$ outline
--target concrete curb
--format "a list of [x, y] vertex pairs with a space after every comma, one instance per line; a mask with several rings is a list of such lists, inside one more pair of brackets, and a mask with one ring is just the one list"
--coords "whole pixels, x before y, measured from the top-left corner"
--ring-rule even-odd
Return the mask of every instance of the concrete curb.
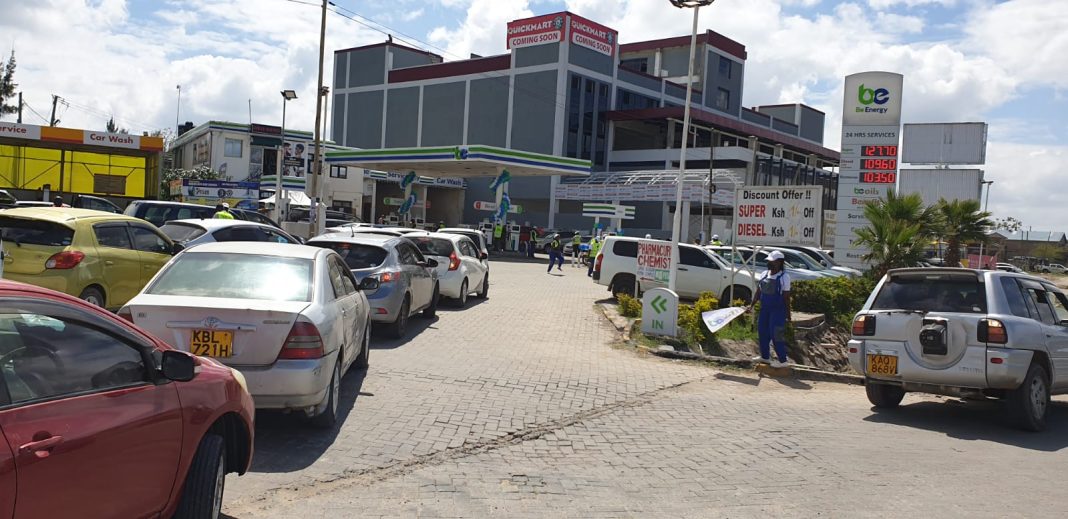
[[[707, 362], [715, 365], [749, 369], [756, 369], [756, 363], [747, 359], [735, 359], [731, 358], [696, 354], [691, 352], [681, 352], [666, 348], [647, 351], [653, 354], [665, 358], [684, 360], [693, 360]], [[860, 385], [864, 385], [864, 378], [858, 375], [820, 370], [811, 366], [792, 365], [789, 369], [792, 377], [798, 379]]]
[[635, 320], [621, 315], [618, 311], [616, 306], [608, 303], [597, 303], [606, 319], [621, 333], [623, 341], [630, 341], [631, 333]]

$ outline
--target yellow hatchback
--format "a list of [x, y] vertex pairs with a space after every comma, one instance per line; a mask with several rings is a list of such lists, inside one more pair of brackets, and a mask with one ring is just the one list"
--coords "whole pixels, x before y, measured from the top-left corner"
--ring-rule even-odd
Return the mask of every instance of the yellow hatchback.
[[28, 207], [0, 211], [0, 245], [3, 257], [2, 277], [67, 293], [99, 306], [111, 309], [119, 308], [138, 293], [156, 273], [180, 248], [150, 223], [133, 217], [85, 209], [50, 207]]

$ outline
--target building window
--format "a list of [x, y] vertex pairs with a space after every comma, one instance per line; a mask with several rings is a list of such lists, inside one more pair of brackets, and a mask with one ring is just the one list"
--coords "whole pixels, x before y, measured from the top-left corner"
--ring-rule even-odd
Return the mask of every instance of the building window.
[[348, 178], [347, 170], [347, 166], [341, 166], [331, 165], [329, 175], [331, 178], [346, 179]]
[[730, 102], [730, 93], [727, 89], [719, 88], [716, 100], [716, 108], [720, 110], [725, 111], [729, 110]]
[[226, 138], [224, 146], [224, 156], [231, 158], [241, 158], [242, 154], [243, 142], [238, 139], [234, 139]]
[[631, 70], [638, 71], [644, 73], [648, 73], [648, 58], [634, 58], [630, 59], [622, 60], [620, 64], [622, 67]]
[[719, 61], [719, 74], [727, 78], [731, 77], [732, 66], [732, 62], [728, 58], [720, 56]]

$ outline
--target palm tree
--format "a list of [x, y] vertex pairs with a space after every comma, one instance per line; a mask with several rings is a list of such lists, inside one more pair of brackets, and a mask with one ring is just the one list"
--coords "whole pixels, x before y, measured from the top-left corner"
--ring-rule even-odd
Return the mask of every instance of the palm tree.
[[943, 199], [935, 206], [941, 218], [939, 235], [947, 242], [947, 251], [945, 255], [945, 264], [949, 266], [957, 266], [960, 261], [960, 247], [964, 243], [988, 242], [987, 231], [993, 227], [993, 221], [989, 218], [991, 213], [982, 211], [978, 200], [959, 200], [947, 201]]
[[923, 250], [940, 225], [939, 215], [932, 208], [924, 206], [922, 199], [918, 194], [898, 195], [892, 190], [887, 192], [886, 198], [869, 202], [865, 205], [864, 212], [869, 224], [855, 231], [857, 237], [856, 244], [870, 249], [863, 259], [873, 265], [873, 274], [880, 277], [889, 269], [913, 266], [923, 259]]

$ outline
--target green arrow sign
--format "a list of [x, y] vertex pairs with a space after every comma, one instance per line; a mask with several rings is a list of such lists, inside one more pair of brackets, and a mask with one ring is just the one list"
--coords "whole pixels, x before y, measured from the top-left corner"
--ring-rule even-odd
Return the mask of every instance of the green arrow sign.
[[658, 295], [653, 300], [651, 303], [652, 308], [659, 314], [663, 313], [666, 309], [667, 300], [662, 297]]

